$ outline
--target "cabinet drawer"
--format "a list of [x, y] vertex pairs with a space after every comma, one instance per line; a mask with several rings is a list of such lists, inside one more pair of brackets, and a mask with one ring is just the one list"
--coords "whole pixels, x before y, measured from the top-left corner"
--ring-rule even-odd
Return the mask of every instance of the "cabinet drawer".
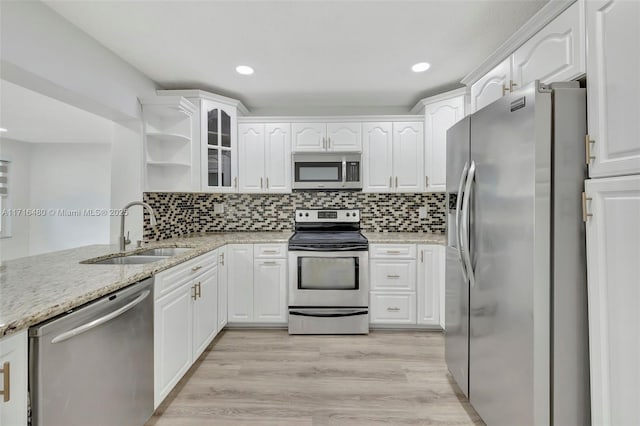
[[175, 266], [159, 273], [155, 275], [154, 292], [154, 299], [157, 299], [170, 292], [185, 282], [194, 278], [211, 268], [217, 266], [217, 249]]
[[370, 247], [370, 258], [403, 258], [416, 259], [416, 244], [371, 244]]
[[254, 259], [265, 258], [287, 258], [287, 244], [254, 244]]
[[371, 280], [371, 290], [390, 290], [395, 291], [399, 290], [408, 291], [415, 291], [416, 287], [416, 260], [391, 260], [375, 259], [370, 262], [371, 272], [370, 278]]
[[376, 324], [416, 324], [416, 293], [411, 293], [370, 292], [370, 323]]

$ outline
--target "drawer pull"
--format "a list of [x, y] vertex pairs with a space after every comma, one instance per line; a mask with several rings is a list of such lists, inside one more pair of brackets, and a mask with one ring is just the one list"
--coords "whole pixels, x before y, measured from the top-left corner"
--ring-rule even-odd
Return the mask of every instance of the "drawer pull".
[[3, 401], [7, 403], [10, 399], [10, 362], [4, 362], [0, 371], [3, 375], [3, 390], [0, 390], [0, 395], [3, 395]]
[[396, 307], [387, 307], [387, 311], [393, 311], [391, 312], [400, 311], [400, 308]]
[[193, 272], [197, 271], [202, 268], [202, 265], [200, 265], [198, 266], [192, 267], [191, 269]]
[[400, 278], [400, 275], [394, 274], [387, 274], [387, 278]]
[[277, 254], [278, 252], [278, 250], [263, 250], [263, 253], [266, 254]]
[[399, 250], [386, 250], [387, 254], [401, 254], [401, 251]]
[[262, 265], [273, 266], [277, 264], [275, 261], [266, 261], [262, 263], [264, 264]]

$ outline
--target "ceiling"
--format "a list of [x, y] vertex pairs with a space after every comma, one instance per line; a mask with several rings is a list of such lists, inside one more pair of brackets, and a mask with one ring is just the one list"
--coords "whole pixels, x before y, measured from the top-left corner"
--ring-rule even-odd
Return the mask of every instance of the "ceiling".
[[[78, 1], [44, 0], [50, 7], [165, 88], [198, 88], [239, 99], [251, 109], [299, 109], [319, 107], [394, 108], [408, 111], [420, 98], [460, 86], [459, 81], [480, 63], [545, 4], [547, 0], [524, 0], [354, 1], [305, 0], [291, 1]], [[422, 61], [431, 62], [431, 69], [423, 73], [413, 73], [410, 69], [413, 64]], [[256, 74], [244, 76], [235, 73], [235, 66], [252, 65]]]
[[0, 80], [0, 127], [7, 128], [7, 132], [0, 133], [0, 137], [26, 142], [37, 143], [111, 143], [113, 127], [112, 122], [94, 114], [14, 84], [4, 80]]

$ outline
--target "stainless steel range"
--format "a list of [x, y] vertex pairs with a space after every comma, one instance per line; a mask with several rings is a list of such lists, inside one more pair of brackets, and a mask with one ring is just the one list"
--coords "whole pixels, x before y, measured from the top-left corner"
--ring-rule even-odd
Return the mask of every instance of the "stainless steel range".
[[289, 334], [367, 334], [369, 330], [368, 310], [369, 292], [368, 259], [368, 241], [360, 231], [360, 210], [328, 210], [296, 210], [295, 215], [295, 233], [289, 240]]

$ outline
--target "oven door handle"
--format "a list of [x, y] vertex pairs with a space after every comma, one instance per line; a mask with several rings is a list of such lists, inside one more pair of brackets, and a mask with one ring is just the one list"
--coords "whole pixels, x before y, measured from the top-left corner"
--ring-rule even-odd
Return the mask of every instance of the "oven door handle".
[[368, 246], [356, 247], [333, 247], [329, 248], [323, 247], [301, 247], [291, 246], [287, 249], [290, 251], [300, 251], [323, 252], [336, 252], [359, 251], [368, 251]]
[[368, 315], [368, 309], [360, 309], [347, 311], [345, 310], [312, 310], [306, 309], [301, 311], [293, 310], [289, 310], [289, 315], [297, 316], [316, 317], [323, 317], [327, 318], [332, 317], [344, 317], [364, 315]]

